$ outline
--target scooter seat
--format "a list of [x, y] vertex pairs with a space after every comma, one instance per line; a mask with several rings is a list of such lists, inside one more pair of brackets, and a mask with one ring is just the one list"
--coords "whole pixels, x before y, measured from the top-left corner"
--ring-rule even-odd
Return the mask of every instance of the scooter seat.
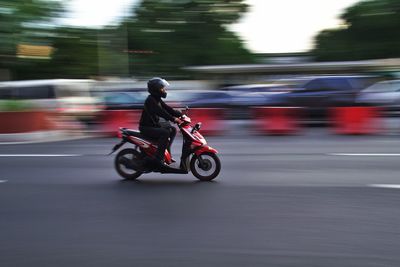
[[156, 144], [157, 143], [157, 139], [154, 139], [144, 135], [139, 131], [138, 130], [124, 129], [124, 131], [127, 135], [132, 136], [134, 136], [148, 141], [154, 144], [154, 143]]

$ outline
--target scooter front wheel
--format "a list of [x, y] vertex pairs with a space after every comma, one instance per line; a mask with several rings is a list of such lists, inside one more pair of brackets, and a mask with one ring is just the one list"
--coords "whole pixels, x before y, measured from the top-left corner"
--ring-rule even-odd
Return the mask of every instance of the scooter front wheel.
[[143, 172], [138, 171], [136, 166], [141, 159], [141, 155], [139, 154], [141, 153], [136, 150], [131, 148], [127, 148], [122, 150], [116, 155], [115, 160], [115, 168], [119, 175], [128, 180], [133, 180], [139, 177], [142, 173]]
[[217, 177], [220, 172], [221, 168], [221, 164], [219, 159], [217, 155], [213, 153], [211, 153], [205, 152], [207, 153], [203, 153], [198, 156], [193, 156], [190, 162], [190, 167], [191, 171], [196, 178], [202, 181], [210, 181]]

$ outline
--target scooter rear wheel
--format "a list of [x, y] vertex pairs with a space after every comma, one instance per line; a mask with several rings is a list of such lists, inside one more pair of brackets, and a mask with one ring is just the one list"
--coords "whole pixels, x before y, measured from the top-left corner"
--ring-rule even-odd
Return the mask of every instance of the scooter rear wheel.
[[135, 168], [135, 160], [137, 164], [137, 161], [141, 160], [141, 153], [136, 150], [131, 148], [127, 148], [122, 150], [116, 155], [114, 165], [115, 163], [115, 168], [119, 175], [128, 180], [134, 180], [139, 177], [142, 173], [136, 169]]
[[201, 163], [198, 156], [193, 156], [190, 162], [190, 167], [191, 171], [196, 178], [202, 181], [210, 181], [217, 177], [220, 172], [221, 168], [221, 164], [219, 159], [217, 155], [213, 153], [208, 153], [208, 152], [200, 154], [203, 164], [201, 164]]

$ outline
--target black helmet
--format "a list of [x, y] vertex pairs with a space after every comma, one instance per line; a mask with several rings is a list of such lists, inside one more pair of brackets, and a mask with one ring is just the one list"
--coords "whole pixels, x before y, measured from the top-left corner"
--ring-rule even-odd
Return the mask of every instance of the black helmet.
[[147, 84], [148, 90], [148, 92], [152, 95], [156, 97], [159, 97], [166, 98], [167, 94], [166, 92], [161, 92], [161, 89], [166, 87], [169, 86], [169, 83], [164, 79], [157, 77], [150, 79]]

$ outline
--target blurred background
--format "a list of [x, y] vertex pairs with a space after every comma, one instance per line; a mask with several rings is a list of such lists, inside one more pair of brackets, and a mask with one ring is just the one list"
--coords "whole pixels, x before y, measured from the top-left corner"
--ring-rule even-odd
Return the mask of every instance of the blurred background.
[[[400, 266], [399, 162], [400, 150], [400, 0], [214, 0], [0, 0], [0, 266], [341, 266], [356, 267]], [[213, 183], [197, 183], [193, 176], [147, 174], [133, 182], [122, 181], [115, 171], [113, 158], [106, 156], [117, 142], [118, 127], [137, 129], [143, 103], [147, 95], [146, 80], [156, 76], [165, 78], [171, 83], [166, 101], [176, 108], [188, 108], [192, 122], [203, 122], [201, 132], [219, 152], [223, 170]], [[178, 134], [172, 148], [174, 157], [179, 160], [182, 139]]]
[[[254, 119], [258, 113], [254, 107], [294, 107], [303, 109], [301, 122], [332, 122], [331, 108], [339, 106], [380, 106], [379, 115], [395, 114], [400, 105], [400, 80], [399, 38], [395, 30], [400, 26], [398, 1], [358, 1], [346, 0], [325, 4], [309, 0], [294, 4], [290, 1], [246, 1], [242, 0], [220, 1], [152, 1], [122, 0], [111, 3], [107, 2], [94, 6], [92, 2], [83, 0], [63, 1], [50, 0], [12, 1], [2, 0], [0, 4], [0, 36], [0, 107], [2, 111], [40, 110], [48, 113], [47, 117], [54, 121], [52, 127], [64, 130], [69, 127], [83, 131], [101, 131], [97, 124], [102, 123], [107, 110], [139, 110], [146, 95], [146, 80], [155, 76], [166, 78], [172, 84], [169, 101], [180, 107], [187, 105], [194, 108], [224, 108], [224, 116], [218, 119]], [[3, 133], [18, 132], [14, 129], [2, 129]], [[294, 9], [286, 8], [289, 3]]]

